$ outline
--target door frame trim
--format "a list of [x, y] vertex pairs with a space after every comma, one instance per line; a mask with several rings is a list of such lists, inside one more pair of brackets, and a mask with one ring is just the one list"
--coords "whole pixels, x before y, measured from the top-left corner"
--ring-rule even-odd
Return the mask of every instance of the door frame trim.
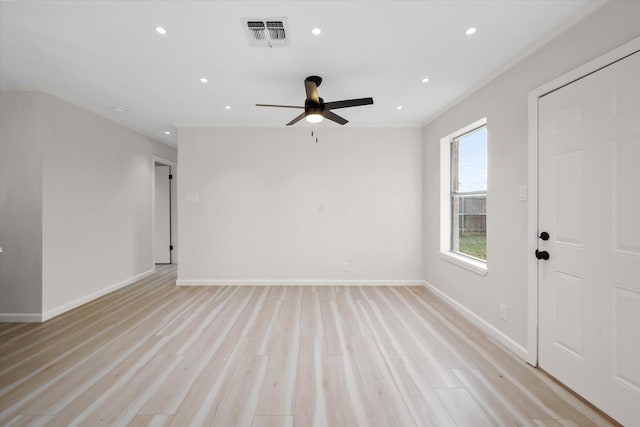
[[538, 261], [533, 255], [538, 246], [538, 118], [538, 102], [540, 98], [558, 89], [597, 71], [606, 66], [640, 50], [640, 36], [607, 53], [529, 92], [528, 97], [528, 183], [529, 195], [527, 229], [527, 310], [527, 361], [530, 365], [538, 366], [539, 337], [538, 333], [539, 311]]
[[[151, 214], [151, 242], [152, 264], [154, 270], [155, 268], [155, 261], [156, 257], [155, 248], [155, 181], [155, 164], [156, 162], [170, 167], [173, 174], [177, 176], [178, 163], [155, 155], [151, 155], [151, 168], [152, 172], [151, 177], [151, 207], [152, 205]], [[177, 211], [172, 214], [177, 215]], [[176, 259], [171, 261], [175, 263]], [[176, 193], [173, 197], [177, 197]], [[177, 234], [177, 226], [176, 228], [176, 236]], [[177, 242], [173, 242], [174, 246]], [[169, 258], [172, 259], [172, 254]]]

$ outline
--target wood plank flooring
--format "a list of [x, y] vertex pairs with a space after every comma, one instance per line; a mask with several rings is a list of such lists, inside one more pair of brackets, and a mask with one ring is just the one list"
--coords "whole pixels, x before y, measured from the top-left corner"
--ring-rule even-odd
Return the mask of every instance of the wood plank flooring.
[[506, 352], [423, 287], [175, 287], [175, 267], [165, 266], [147, 278], [42, 324], [0, 324], [0, 426], [254, 426], [608, 426], [612, 423], [539, 371]]

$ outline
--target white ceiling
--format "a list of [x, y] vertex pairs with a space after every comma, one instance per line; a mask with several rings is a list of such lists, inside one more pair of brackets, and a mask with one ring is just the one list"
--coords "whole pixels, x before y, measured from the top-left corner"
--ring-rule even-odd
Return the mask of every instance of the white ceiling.
[[[255, 107], [255, 103], [303, 105], [305, 96], [303, 81], [308, 75], [319, 75], [325, 79], [318, 92], [327, 101], [372, 96], [376, 104], [340, 110], [351, 126], [416, 126], [424, 123], [469, 92], [521, 54], [595, 7], [589, 0], [352, 1], [143, 1], [1, 1], [0, 6], [0, 88], [4, 90], [24, 89], [45, 91], [107, 118], [175, 146], [176, 126], [282, 126], [298, 114], [299, 110]], [[242, 18], [287, 17], [290, 44], [289, 48], [251, 48], [241, 24]], [[465, 30], [471, 26], [479, 28], [474, 36], [465, 36]], [[156, 34], [155, 27], [161, 25], [167, 29], [167, 35]], [[311, 34], [313, 26], [323, 29], [319, 37]], [[126, 112], [114, 112], [113, 105], [125, 106]], [[203, 75], [209, 80], [205, 85], [199, 81]], [[427, 75], [431, 80], [425, 84], [420, 81]], [[325, 120], [322, 126], [338, 126]]]

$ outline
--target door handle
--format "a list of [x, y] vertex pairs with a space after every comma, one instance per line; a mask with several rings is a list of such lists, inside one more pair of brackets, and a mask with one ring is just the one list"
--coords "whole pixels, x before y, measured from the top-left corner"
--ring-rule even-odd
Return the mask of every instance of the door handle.
[[540, 251], [536, 249], [535, 254], [536, 258], [539, 260], [548, 260], [550, 257], [549, 252], [545, 251]]
[[542, 231], [539, 236], [540, 239], [545, 241], [549, 239], [550, 237], [549, 233]]

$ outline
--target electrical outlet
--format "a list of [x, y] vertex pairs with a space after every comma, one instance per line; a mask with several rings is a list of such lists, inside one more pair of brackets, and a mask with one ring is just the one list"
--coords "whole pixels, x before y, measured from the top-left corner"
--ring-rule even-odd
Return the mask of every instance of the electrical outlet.
[[502, 304], [499, 304], [499, 317], [504, 321], [508, 320], [507, 319], [507, 310], [506, 305]]
[[345, 262], [342, 263], [342, 271], [344, 272], [348, 272], [349, 270], [349, 263], [345, 261]]

